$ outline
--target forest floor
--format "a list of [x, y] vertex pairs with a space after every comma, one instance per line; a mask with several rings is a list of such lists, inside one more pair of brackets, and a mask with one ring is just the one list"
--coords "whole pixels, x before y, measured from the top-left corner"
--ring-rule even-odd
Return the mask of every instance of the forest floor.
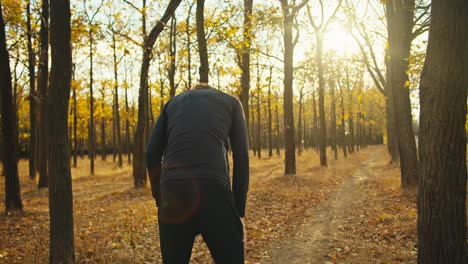
[[[384, 146], [369, 147], [347, 157], [334, 160], [332, 153], [328, 152], [329, 168], [319, 167], [319, 157], [314, 151], [308, 150], [297, 157], [297, 176], [283, 176], [283, 155], [260, 158], [251, 157], [251, 181], [248, 199], [246, 221], [248, 237], [247, 248], [247, 263], [413, 263], [416, 259], [416, 208], [414, 195], [400, 195], [398, 167], [388, 164], [389, 159]], [[107, 156], [108, 161], [96, 160], [96, 174], [89, 177], [89, 162], [87, 158], [78, 160], [78, 168], [72, 168], [73, 182], [76, 258], [77, 263], [161, 263], [157, 222], [157, 211], [149, 188], [134, 189], [130, 165], [118, 169], [111, 156]], [[26, 161], [21, 161], [19, 166], [24, 212], [0, 215], [0, 263], [47, 263], [49, 238], [48, 190], [37, 190], [37, 184], [27, 178], [28, 165]], [[191, 263], [211, 263], [210, 254], [199, 236], [194, 246]], [[4, 178], [0, 177], [0, 196], [4, 197]], [[265, 150], [262, 155], [267, 156]]]

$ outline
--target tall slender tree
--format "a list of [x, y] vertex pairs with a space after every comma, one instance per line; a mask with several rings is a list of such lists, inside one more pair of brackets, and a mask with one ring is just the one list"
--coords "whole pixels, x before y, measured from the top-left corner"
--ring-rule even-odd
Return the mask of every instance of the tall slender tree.
[[270, 67], [269, 71], [268, 86], [267, 102], [268, 114], [268, 156], [272, 158], [273, 152], [273, 147], [272, 132], [273, 134], [272, 127], [272, 109], [271, 105], [272, 95], [271, 91], [272, 81], [273, 67]]
[[74, 263], [75, 259], [74, 248], [73, 209], [72, 186], [70, 164], [70, 146], [67, 127], [68, 121], [68, 110], [71, 84], [72, 66], [71, 37], [71, 21], [70, 4], [69, 0], [51, 0], [51, 55], [52, 60], [50, 88], [48, 106], [48, 114], [49, 118], [48, 135], [50, 145], [48, 149], [50, 181], [49, 192], [50, 232], [50, 263]]
[[37, 147], [36, 115], [36, 106], [35, 102], [36, 100], [35, 77], [35, 54], [33, 49], [32, 40], [31, 15], [31, 4], [29, 0], [26, 3], [27, 36], [28, 58], [29, 82], [30, 86], [29, 97], [29, 106], [30, 110], [29, 114], [30, 116], [29, 120], [30, 124], [29, 149], [29, 173], [30, 179], [35, 179], [36, 175], [36, 159], [35, 155]]
[[46, 135], [48, 126], [47, 121], [46, 108], [47, 94], [48, 78], [49, 80], [48, 71], [48, 61], [49, 53], [48, 55], [49, 43], [49, 0], [42, 0], [41, 13], [40, 40], [40, 50], [38, 72], [38, 89], [40, 101], [39, 118], [39, 158], [38, 162], [39, 180], [38, 187], [43, 188], [48, 186], [48, 169], [47, 150], [48, 144]]
[[249, 101], [250, 79], [250, 58], [252, 38], [252, 18], [253, 4], [253, 0], [244, 0], [244, 9], [243, 16], [244, 14], [243, 27], [243, 37], [241, 54], [241, 87], [240, 100], [243, 106], [245, 119], [248, 127], [249, 123]]
[[413, 130], [412, 123], [411, 104], [409, 95], [408, 78], [408, 67], [411, 48], [414, 11], [415, 5], [415, 0], [405, 0], [403, 1], [387, 1], [386, 6], [388, 34], [388, 41], [389, 47], [388, 52], [389, 62], [388, 60], [389, 84], [393, 96], [394, 110], [394, 114], [397, 128], [396, 132], [400, 156], [401, 180], [402, 189], [415, 188], [418, 180], [418, 159], [416, 151], [416, 145]]
[[177, 86], [175, 82], [176, 68], [177, 40], [177, 21], [175, 16], [173, 15], [171, 20], [169, 33], [169, 54], [170, 64], [167, 70], [168, 74], [169, 81], [170, 87], [170, 91], [169, 93], [171, 98], [175, 96], [176, 92]]
[[16, 141], [18, 130], [16, 124], [16, 117], [14, 109], [12, 84], [9, 61], [9, 55], [6, 44], [5, 23], [3, 17], [2, 4], [0, 0], [0, 98], [2, 142], [2, 160], [5, 179], [5, 201], [6, 211], [17, 210], [17, 209], [22, 210], [23, 208], [21, 197], [20, 187], [18, 171], [17, 150], [17, 139]]
[[152, 29], [145, 41], [140, 76], [140, 86], [138, 96], [138, 117], [136, 130], [134, 140], [133, 165], [133, 174], [135, 187], [141, 187], [145, 186], [147, 181], [146, 166], [146, 161], [144, 153], [144, 133], [145, 129], [148, 125], [148, 75], [150, 63], [152, 56], [152, 49], [157, 38], [160, 34], [169, 20], [173, 15], [182, 0], [171, 0], [168, 5], [162, 17]]
[[330, 23], [335, 17], [337, 13], [341, 6], [342, 0], [338, 0], [338, 2], [334, 10], [329, 18], [325, 19], [324, 9], [324, 5], [323, 1], [319, 1], [320, 5], [321, 15], [321, 20], [318, 24], [312, 14], [309, 6], [307, 6], [307, 12], [309, 20], [311, 24], [315, 31], [316, 53], [316, 59], [319, 83], [318, 92], [318, 101], [319, 117], [320, 127], [318, 132], [319, 138], [320, 161], [320, 165], [325, 167], [329, 164], [327, 163], [326, 148], [326, 140], [327, 138], [326, 133], [325, 110], [324, 103], [325, 83], [323, 61], [323, 47], [324, 35], [327, 30]]
[[123, 57], [117, 58], [117, 45], [116, 34], [114, 29], [112, 26], [112, 46], [113, 54], [114, 76], [114, 110], [115, 124], [115, 128], [117, 143], [117, 147], [118, 165], [120, 168], [123, 166], [122, 153], [122, 143], [120, 127], [120, 118], [119, 95], [119, 87], [118, 70], [118, 66]]
[[298, 34], [294, 39], [293, 34], [293, 26], [295, 17], [302, 7], [303, 7], [307, 4], [308, 0], [305, 0], [301, 3], [297, 5], [293, 5], [287, 0], [280, 0], [282, 9], [283, 21], [284, 61], [284, 81], [283, 97], [284, 119], [284, 133], [285, 155], [285, 168], [284, 173], [287, 175], [295, 175], [296, 171], [295, 135], [293, 103], [293, 87], [294, 71], [293, 66], [294, 48], [298, 40]]
[[468, 8], [468, 2], [463, 0], [432, 0], [432, 19], [429, 32], [429, 40], [420, 85], [420, 102], [421, 106], [419, 140], [419, 155], [420, 159], [419, 170], [420, 175], [418, 202], [418, 263], [424, 264], [441, 263], [467, 263], [466, 218], [466, 197], [467, 171], [466, 158], [467, 146], [465, 126], [467, 111], [468, 61]]
[[87, 21], [89, 42], [89, 85], [90, 91], [89, 96], [90, 100], [89, 104], [90, 108], [89, 134], [89, 142], [90, 149], [88, 150], [90, 162], [90, 175], [93, 176], [95, 169], [96, 141], [95, 137], [94, 110], [94, 97], [93, 93], [94, 85], [94, 77], [93, 73], [94, 59], [94, 42], [95, 26], [94, 22], [96, 17], [104, 3], [104, 0], [101, 0], [99, 6], [94, 12], [90, 13], [89, 9], [86, 5], [86, 0], [84, 0], [84, 7], [83, 7]]
[[196, 15], [197, 40], [200, 60], [199, 75], [199, 83], [208, 83], [209, 79], [209, 69], [208, 56], [205, 31], [204, 21], [205, 23], [204, 14], [204, 6], [205, 0], [197, 0]]

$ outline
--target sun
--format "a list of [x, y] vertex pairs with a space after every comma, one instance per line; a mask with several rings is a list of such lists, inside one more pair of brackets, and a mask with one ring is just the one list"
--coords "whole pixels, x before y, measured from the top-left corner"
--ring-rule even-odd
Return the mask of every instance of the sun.
[[353, 38], [351, 34], [340, 24], [334, 24], [324, 33], [324, 42], [323, 44], [324, 52], [329, 51], [335, 51], [339, 55], [344, 56], [348, 56], [359, 52], [359, 47], [356, 42]]

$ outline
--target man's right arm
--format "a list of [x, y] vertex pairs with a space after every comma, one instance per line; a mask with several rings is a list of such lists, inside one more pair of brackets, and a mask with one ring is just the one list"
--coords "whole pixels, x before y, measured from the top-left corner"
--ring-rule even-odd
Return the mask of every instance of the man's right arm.
[[247, 131], [243, 109], [241, 104], [237, 99], [233, 108], [232, 122], [230, 134], [230, 140], [233, 153], [233, 191], [236, 209], [241, 217], [245, 217], [245, 210], [247, 195], [249, 184], [249, 168], [248, 145], [248, 138]]

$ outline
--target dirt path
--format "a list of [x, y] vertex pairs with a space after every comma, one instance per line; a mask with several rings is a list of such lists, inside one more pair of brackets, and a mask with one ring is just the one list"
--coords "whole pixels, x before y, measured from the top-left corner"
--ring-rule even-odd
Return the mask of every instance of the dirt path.
[[[261, 263], [287, 263], [292, 264], [299, 263], [303, 264], [310, 263], [336, 263], [336, 258], [334, 252], [338, 252], [346, 251], [352, 254], [357, 255], [356, 251], [361, 251], [357, 248], [353, 249], [349, 247], [342, 248], [336, 247], [338, 240], [344, 239], [341, 234], [350, 221], [357, 222], [361, 221], [367, 216], [360, 210], [368, 205], [366, 193], [362, 191], [366, 181], [372, 175], [371, 166], [375, 159], [371, 159], [363, 163], [358, 171], [345, 183], [340, 188], [332, 197], [306, 212], [305, 214], [311, 215], [310, 221], [297, 228], [294, 233], [278, 242], [274, 242], [266, 259]], [[363, 238], [356, 237], [351, 244], [365, 246], [365, 241], [358, 241]]]

